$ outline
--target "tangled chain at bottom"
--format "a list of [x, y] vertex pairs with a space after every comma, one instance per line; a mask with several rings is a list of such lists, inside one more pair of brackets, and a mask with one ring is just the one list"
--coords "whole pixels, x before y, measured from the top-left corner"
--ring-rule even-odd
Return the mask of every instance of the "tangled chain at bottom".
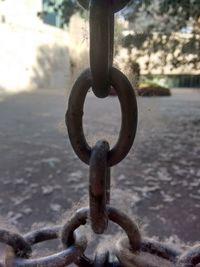
[[[190, 248], [186, 251], [175, 249], [172, 245], [166, 244], [147, 238], [141, 238], [141, 235], [137, 225], [124, 213], [112, 207], [107, 206], [108, 219], [121, 227], [126, 232], [127, 236], [122, 238], [115, 244], [114, 255], [113, 255], [108, 251], [102, 253], [97, 252], [94, 259], [90, 259], [85, 256], [84, 253], [87, 247], [87, 238], [79, 232], [79, 226], [86, 224], [89, 217], [89, 208], [82, 208], [75, 213], [64, 226], [58, 226], [50, 228], [45, 228], [31, 232], [22, 236], [17, 233], [1, 229], [0, 230], [0, 242], [8, 245], [4, 261], [0, 266], [3, 267], [64, 267], [74, 262], [78, 266], [83, 267], [96, 266], [101, 267], [105, 266], [128, 267], [189, 267], [199, 266], [200, 260], [200, 244]], [[60, 238], [64, 248], [61, 252], [45, 257], [35, 259], [31, 258], [32, 248], [33, 245], [46, 241]]]

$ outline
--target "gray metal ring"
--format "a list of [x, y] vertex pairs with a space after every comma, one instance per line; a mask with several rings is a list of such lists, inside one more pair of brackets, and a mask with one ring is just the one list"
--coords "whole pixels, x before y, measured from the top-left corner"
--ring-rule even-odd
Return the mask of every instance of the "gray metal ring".
[[27, 243], [31, 244], [29, 245], [34, 245], [38, 243], [54, 239], [57, 239], [59, 237], [59, 233], [61, 229], [61, 226], [54, 226], [56, 227], [51, 227], [39, 229], [40, 230], [35, 230], [26, 234], [23, 236]]
[[[113, 222], [120, 226], [126, 233], [128, 237], [131, 247], [135, 250], [139, 250], [141, 245], [141, 238], [139, 230], [137, 225], [124, 213], [112, 207], [108, 206], [107, 207], [108, 218]], [[61, 236], [62, 242], [64, 246], [64, 247], [68, 247], [74, 244], [75, 240], [74, 239], [74, 232], [79, 226], [84, 225], [86, 224], [87, 220], [89, 217], [89, 208], [83, 208], [79, 210], [78, 210], [72, 218], [64, 225]], [[76, 262], [77, 265], [82, 267], [85, 266], [93, 266], [93, 261], [88, 258], [84, 256], [80, 258], [79, 262]]]
[[70, 264], [77, 260], [77, 258], [81, 256], [83, 252], [82, 251], [80, 248], [73, 246], [63, 251], [50, 256], [35, 259], [31, 259], [15, 258], [16, 257], [6, 259], [6, 267], [39, 267], [37, 266], [44, 267], [65, 267], [65, 266]]
[[[119, 11], [125, 7], [130, 1], [131, 0], [110, 0], [110, 2], [114, 12], [115, 13]], [[88, 0], [78, 0], [78, 2], [81, 6], [87, 10], [89, 9], [90, 1]]]
[[177, 262], [177, 267], [194, 267], [198, 264], [200, 263], [200, 246], [199, 244], [193, 247], [188, 251], [180, 256], [180, 257]]
[[[37, 266], [44, 267], [64, 267], [76, 261], [83, 253], [86, 248], [87, 244], [86, 239], [82, 236], [76, 233], [76, 246], [72, 246], [58, 253], [49, 256], [33, 259], [27, 259], [21, 258], [18, 254], [17, 256], [12, 248], [8, 249], [6, 256], [5, 263], [5, 267], [39, 267]], [[59, 232], [61, 228], [60, 226], [52, 228], [46, 228], [34, 231], [25, 235], [24, 237], [26, 241], [30, 244], [34, 245], [34, 244], [49, 240], [59, 238]]]
[[167, 260], [172, 262], [176, 262], [178, 256], [180, 256], [181, 252], [181, 251], [176, 249], [171, 246], [168, 245], [161, 242], [156, 241], [148, 238], [144, 238], [142, 241], [141, 245], [141, 249], [143, 252], [147, 252], [151, 254], [157, 255], [159, 257]]
[[[125, 75], [121, 72], [115, 68], [111, 68], [111, 78], [110, 83], [115, 89], [119, 99], [121, 107], [122, 116], [122, 120], [120, 132], [119, 137], [115, 145], [108, 153], [108, 166], [110, 167], [120, 162], [128, 153], [132, 146], [135, 137], [137, 126], [137, 113], [138, 115], [136, 97], [133, 89], [129, 81]], [[85, 138], [83, 131], [83, 122], [82, 124], [83, 110], [84, 102], [88, 91], [91, 86], [92, 82], [92, 77], [89, 68], [81, 74], [75, 83], [72, 89], [69, 99], [68, 105], [68, 109], [66, 115], [66, 123], [68, 130], [69, 137], [72, 146], [75, 152], [81, 160], [87, 164], [89, 164], [91, 153], [91, 148], [88, 144]]]
[[[141, 240], [140, 254], [131, 247], [127, 238], [122, 238], [117, 242], [116, 251], [116, 255], [119, 260], [122, 264], [122, 265], [129, 266], [146, 266], [147, 262], [147, 261], [142, 253], [148, 253], [155, 256], [159, 257], [161, 261], [167, 261], [172, 263], [176, 263], [177, 259], [180, 255], [181, 251], [174, 248], [166, 244], [150, 239], [146, 238]], [[148, 262], [148, 266], [151, 267], [156, 267], [160, 266], [161, 262]], [[129, 257], [126, 256], [129, 255]]]

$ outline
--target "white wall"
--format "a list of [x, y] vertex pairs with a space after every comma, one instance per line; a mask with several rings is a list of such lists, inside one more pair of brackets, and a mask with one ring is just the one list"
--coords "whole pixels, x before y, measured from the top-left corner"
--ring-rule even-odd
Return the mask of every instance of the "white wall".
[[0, 15], [4, 17], [6, 23], [11, 23], [19, 25], [28, 25], [33, 25], [33, 23], [37, 23], [40, 19], [38, 18], [37, 13], [42, 11], [42, 0], [6, 0], [0, 2]]
[[37, 15], [42, 9], [42, 0], [7, 0], [5, 1], [0, 1], [0, 84], [0, 91], [13, 92], [18, 92], [26, 90], [41, 89], [45, 88], [52, 89], [62, 89], [69, 86], [69, 67], [68, 34], [60, 29], [43, 24]]
[[62, 30], [46, 25], [45, 26], [42, 22], [32, 27], [28, 25], [21, 26], [13, 24], [0, 24], [0, 90], [10, 92], [16, 92], [24, 90], [41, 89], [45, 88], [54, 89], [64, 88], [68, 87], [69, 81], [69, 64], [68, 41], [68, 34]]

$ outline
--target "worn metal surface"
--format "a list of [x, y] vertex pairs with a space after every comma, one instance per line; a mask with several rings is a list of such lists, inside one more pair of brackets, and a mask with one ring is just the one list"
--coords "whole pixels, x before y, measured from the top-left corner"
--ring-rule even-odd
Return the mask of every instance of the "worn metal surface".
[[82, 255], [82, 251], [79, 247], [72, 246], [71, 247], [61, 252], [45, 257], [33, 259], [28, 259], [18, 258], [14, 256], [16, 255], [11, 256], [11, 252], [7, 253], [5, 264], [9, 267], [36, 267], [40, 266], [49, 267], [56, 267], [54, 266], [60, 267], [68, 265], [76, 261], [76, 259]]
[[[119, 135], [117, 142], [114, 146], [108, 153], [108, 165], [111, 166], [115, 165], [124, 159], [124, 158], [128, 153], [132, 146], [135, 137], [137, 126], [137, 106], [136, 97], [133, 89], [131, 85], [126, 76], [122, 74], [118, 69], [112, 68], [111, 70], [110, 83], [115, 89], [120, 102], [122, 115], [121, 127]], [[89, 164], [89, 160], [91, 155], [91, 148], [86, 141], [85, 136], [83, 130], [83, 120], [82, 122], [84, 102], [88, 91], [92, 83], [92, 78], [90, 70], [88, 69], [81, 74], [75, 83], [72, 89], [69, 99], [68, 105], [68, 109], [66, 115], [66, 123], [68, 130], [69, 137], [73, 148], [75, 152], [81, 160], [87, 164]]]
[[138, 253], [132, 249], [127, 238], [122, 238], [124, 239], [119, 240], [116, 247], [116, 254], [123, 267], [128, 267], [133, 266], [137, 267], [141, 266], [158, 267], [162, 266], [169, 267], [176, 266], [183, 267], [194, 266], [198, 263], [199, 251], [199, 247], [197, 247], [192, 251], [192, 250], [184, 254], [182, 250], [175, 247], [175, 246], [159, 242], [152, 239], [146, 239], [146, 238], [141, 241], [140, 253]]
[[[5, 260], [5, 265], [11, 267], [36, 267], [40, 266], [51, 267], [57, 266], [60, 267], [71, 264], [77, 260], [82, 254], [85, 249], [86, 249], [87, 243], [83, 236], [79, 235], [76, 239], [76, 246], [72, 246], [62, 251], [49, 256], [34, 259], [30, 259], [31, 253], [32, 251], [31, 246], [35, 245], [35, 244], [50, 240], [59, 238], [59, 233], [61, 230], [61, 226], [55, 226], [57, 227], [39, 229], [32, 232], [30, 232], [23, 237], [19, 235], [8, 232], [3, 234], [3, 236], [7, 235], [12, 242], [8, 242], [9, 246], [10, 246], [7, 250]], [[5, 238], [0, 241], [5, 242]], [[13, 243], [13, 239], [15, 242], [17, 243]]]
[[61, 229], [61, 226], [53, 226], [55, 227], [42, 228], [38, 230], [32, 231], [23, 236], [27, 243], [31, 245], [34, 245], [41, 242], [48, 241], [54, 239], [59, 238], [59, 233]]
[[107, 197], [107, 193], [110, 189], [109, 180], [107, 183], [107, 178], [110, 180], [108, 176], [107, 158], [109, 149], [109, 144], [105, 141], [98, 141], [92, 149], [90, 161], [89, 182], [89, 199], [90, 215], [91, 225], [94, 232], [98, 234], [102, 234], [106, 230], [108, 223], [108, 217], [106, 208], [106, 204], [108, 204]]
[[114, 34], [113, 36], [114, 26], [114, 15], [111, 11], [109, 1], [91, 0], [90, 5], [90, 66], [92, 78], [92, 89], [95, 95], [102, 98], [106, 97], [109, 93], [110, 81], [110, 69], [112, 66], [113, 44]]
[[[107, 205], [107, 212], [109, 220], [110, 220], [118, 225], [124, 230], [127, 235], [132, 249], [138, 251], [140, 250], [141, 238], [139, 230], [137, 224], [135, 224], [133, 220], [132, 220], [124, 213], [114, 208]], [[75, 232], [81, 225], [85, 225], [90, 215], [90, 209], [88, 208], [83, 208], [75, 212], [72, 218], [68, 220], [68, 221], [64, 226], [62, 232], [62, 242], [65, 247], [69, 247], [73, 244], [77, 245], [76, 236]], [[83, 255], [80, 258], [76, 263], [79, 266], [93, 266], [95, 261], [93, 260], [95, 259], [90, 259]]]
[[200, 245], [198, 244], [196, 245], [188, 250], [188, 251], [182, 254], [179, 258], [177, 263], [177, 267], [193, 267], [199, 264], [200, 262]]
[[14, 252], [16, 255], [21, 257], [28, 258], [30, 255], [32, 251], [30, 244], [26, 242], [26, 241], [23, 237], [18, 234], [17, 233], [2, 229], [0, 229], [0, 242], [8, 245], [12, 247]]

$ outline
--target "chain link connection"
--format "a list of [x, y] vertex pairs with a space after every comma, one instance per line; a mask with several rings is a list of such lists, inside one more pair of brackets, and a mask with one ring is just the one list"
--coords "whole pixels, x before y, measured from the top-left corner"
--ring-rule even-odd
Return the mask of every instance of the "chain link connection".
[[[5, 263], [1, 264], [0, 265], [4, 267], [51, 267], [56, 266], [63, 267], [74, 263], [78, 266], [83, 267], [98, 267], [116, 266], [121, 267], [166, 267], [170, 266], [179, 267], [194, 267], [200, 263], [200, 245], [197, 245], [185, 251], [175, 249], [172, 245], [166, 244], [147, 238], [142, 239], [138, 226], [124, 213], [112, 207], [107, 206], [108, 219], [120, 226], [127, 233], [127, 238], [120, 238], [115, 245], [115, 254], [116, 258], [111, 256], [108, 251], [101, 253], [97, 252], [93, 260], [83, 254], [86, 249], [87, 245], [86, 237], [80, 234], [79, 227], [86, 224], [90, 217], [90, 208], [83, 208], [77, 211], [68, 221], [64, 226], [58, 226], [50, 228], [45, 228], [31, 232], [22, 236], [19, 234], [4, 230], [0, 230], [1, 236], [1, 242], [9, 246], [6, 252], [5, 259]], [[54, 239], [60, 239], [63, 245], [64, 250], [58, 253], [45, 257], [35, 259], [31, 258], [32, 246], [38, 243]], [[151, 258], [147, 260], [147, 255], [157, 257], [156, 259], [151, 260]]]
[[[63, 267], [74, 263], [80, 267], [166, 267], [170, 266], [179, 267], [196, 267], [200, 262], [200, 245], [196, 245], [186, 251], [178, 250], [169, 245], [147, 238], [143, 238], [137, 225], [128, 215], [114, 208], [109, 205], [110, 197], [110, 167], [115, 165], [124, 159], [131, 148], [135, 137], [137, 125], [137, 103], [134, 91], [130, 83], [124, 74], [113, 67], [114, 13], [125, 7], [129, 0], [77, 0], [81, 5], [90, 11], [90, 69], [85, 70], [76, 81], [73, 87], [69, 98], [68, 109], [66, 116], [66, 123], [68, 130], [70, 140], [73, 148], [78, 157], [84, 162], [89, 165], [89, 207], [80, 209], [66, 222], [64, 226], [57, 226], [50, 228], [44, 228], [23, 235], [0, 228], [0, 242], [8, 246], [5, 257], [5, 262], [0, 265], [2, 267]], [[87, 142], [84, 135], [82, 119], [84, 102], [89, 88], [92, 87], [94, 94], [98, 97], [102, 98], [108, 96], [110, 85], [115, 88], [121, 106], [122, 118], [121, 127], [119, 137], [115, 146], [110, 149], [107, 140], [99, 140], [92, 149]], [[87, 247], [87, 237], [80, 233], [79, 226], [90, 223], [93, 231], [98, 234], [102, 234], [106, 230], [109, 220], [121, 227], [128, 236], [121, 238], [114, 245], [114, 255], [109, 251], [102, 252], [97, 251], [94, 258], [91, 259], [84, 254]], [[33, 259], [32, 254], [33, 246], [38, 243], [52, 240], [59, 239], [63, 247], [62, 251], [49, 256]]]
[[[130, 83], [124, 74], [123, 74], [117, 69], [112, 67], [111, 72], [111, 79], [110, 83], [115, 89], [119, 99], [121, 107], [122, 115], [122, 120], [120, 132], [119, 137], [116, 144], [108, 153], [108, 166], [110, 167], [120, 162], [128, 153], [132, 146], [135, 137], [137, 126], [137, 106], [136, 97], [133, 89]], [[66, 124], [68, 128], [68, 132], [71, 143], [73, 148], [75, 152], [78, 156], [84, 163], [89, 164], [90, 159], [91, 155], [91, 148], [88, 144], [85, 138], [83, 131], [83, 125], [82, 121], [83, 113], [83, 108], [86, 95], [92, 83], [92, 75], [89, 69], [87, 69], [81, 74], [75, 83], [73, 87], [69, 98], [68, 109], [66, 115]]]

